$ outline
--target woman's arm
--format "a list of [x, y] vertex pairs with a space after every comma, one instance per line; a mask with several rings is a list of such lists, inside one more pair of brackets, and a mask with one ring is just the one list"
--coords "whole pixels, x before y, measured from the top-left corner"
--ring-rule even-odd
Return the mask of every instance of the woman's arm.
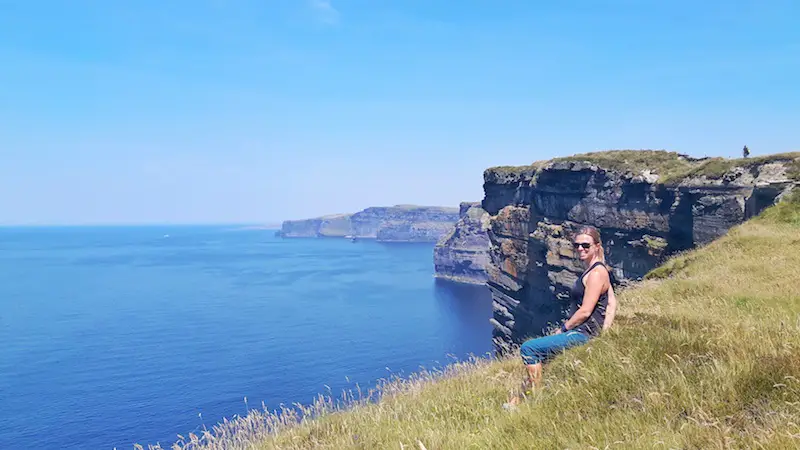
[[612, 325], [613, 321], [615, 317], [618, 302], [612, 286], [609, 286], [608, 301], [608, 306], [606, 311], [605, 318], [603, 326], [603, 331], [608, 330]]
[[585, 289], [581, 307], [565, 322], [564, 327], [568, 330], [572, 329], [583, 323], [589, 317], [605, 287], [610, 285], [608, 272], [605, 270], [592, 270], [585, 278]]

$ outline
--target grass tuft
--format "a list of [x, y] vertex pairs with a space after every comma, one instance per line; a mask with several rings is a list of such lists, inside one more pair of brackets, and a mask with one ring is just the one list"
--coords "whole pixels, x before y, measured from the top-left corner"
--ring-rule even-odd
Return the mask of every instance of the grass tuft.
[[775, 223], [779, 223], [800, 226], [800, 187], [796, 187], [784, 200], [773, 207], [764, 211], [759, 218], [759, 220]]

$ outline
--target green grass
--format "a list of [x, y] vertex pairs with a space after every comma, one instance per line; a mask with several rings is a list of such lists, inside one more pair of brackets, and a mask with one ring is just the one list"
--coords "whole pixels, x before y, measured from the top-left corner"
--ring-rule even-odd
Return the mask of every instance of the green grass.
[[648, 272], [644, 277], [645, 280], [656, 279], [662, 279], [667, 278], [677, 273], [688, 266], [692, 259], [693, 253], [685, 254], [675, 255], [659, 267], [657, 267]]
[[648, 170], [662, 177], [672, 177], [690, 171], [699, 164], [694, 160], [678, 153], [661, 150], [613, 150], [602, 152], [594, 152], [563, 157], [554, 159], [553, 162], [566, 161], [587, 161], [609, 170], [638, 173]]
[[788, 195], [783, 201], [772, 207], [764, 211], [756, 220], [768, 223], [781, 223], [788, 224], [800, 227], [800, 189], [796, 189]]
[[762, 164], [781, 161], [787, 163], [788, 167], [787, 173], [787, 177], [796, 181], [800, 181], [800, 152], [793, 152], [746, 158], [731, 159], [719, 158], [711, 158], [705, 161], [683, 174], [675, 174], [676, 181], [682, 178], [697, 176], [705, 176], [712, 179], [718, 179], [735, 167], [741, 167], [747, 169]]
[[542, 161], [538, 161], [526, 166], [496, 166], [488, 168], [484, 173], [492, 173], [500, 177], [507, 176], [515, 177], [527, 174], [531, 175], [535, 174], [551, 161], [544, 160]]
[[538, 161], [528, 166], [500, 166], [487, 169], [492, 171], [510, 173], [531, 171], [535, 172], [551, 162], [573, 162], [583, 161], [595, 164], [606, 169], [615, 171], [639, 173], [645, 170], [649, 170], [662, 176], [678, 173], [686, 173], [698, 165], [696, 161], [678, 153], [661, 150], [608, 150], [610, 151], [591, 152], [556, 158], [545, 161]]
[[280, 417], [262, 410], [217, 426], [213, 435], [187, 437], [174, 448], [239, 449], [435, 449], [672, 448], [697, 449], [758, 448], [800, 448], [800, 214], [800, 194], [774, 207], [703, 248], [672, 258], [656, 275], [620, 293], [619, 318], [612, 329], [590, 343], [559, 356], [545, 367], [545, 384], [515, 412], [505, 412], [500, 406], [523, 377], [523, 366], [516, 356], [495, 360], [477, 359], [449, 367], [446, 371], [387, 381], [378, 388], [384, 399], [371, 403], [357, 400], [368, 395], [347, 394], [350, 409], [338, 412], [327, 398], [302, 409], [319, 417], [304, 421], [291, 414]]
[[747, 169], [760, 164], [779, 161], [786, 163], [788, 167], [787, 177], [800, 182], [800, 152], [784, 153], [747, 158], [732, 159], [720, 158], [708, 158], [696, 159], [678, 153], [661, 150], [609, 150], [611, 151], [592, 152], [556, 158], [548, 161], [538, 161], [528, 166], [500, 166], [487, 169], [497, 174], [512, 175], [527, 173], [533, 176], [550, 162], [558, 162], [583, 161], [591, 163], [608, 170], [638, 174], [648, 170], [659, 176], [659, 182], [668, 185], [677, 184], [688, 178], [704, 176], [711, 179], [719, 179], [735, 167], [741, 167]]

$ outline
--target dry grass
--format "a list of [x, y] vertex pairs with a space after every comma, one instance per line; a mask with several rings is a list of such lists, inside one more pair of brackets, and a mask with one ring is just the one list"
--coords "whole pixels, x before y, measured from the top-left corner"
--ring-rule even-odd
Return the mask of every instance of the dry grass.
[[689, 172], [702, 164], [701, 163], [678, 153], [661, 150], [611, 150], [613, 151], [592, 152], [553, 159], [553, 161], [586, 161], [607, 169], [622, 172], [640, 173], [647, 170], [659, 175], [660, 178], [673, 178]]
[[551, 162], [583, 161], [591, 163], [608, 170], [638, 174], [648, 170], [659, 176], [659, 182], [668, 185], [675, 185], [688, 178], [703, 176], [717, 180], [736, 167], [748, 169], [754, 166], [766, 163], [780, 161], [787, 165], [787, 177], [800, 182], [800, 152], [782, 153], [748, 158], [728, 159], [719, 157], [695, 159], [679, 153], [662, 150], [610, 150], [608, 151], [592, 152], [556, 158], [548, 161], [538, 161], [528, 166], [500, 166], [487, 169], [499, 175], [527, 174], [531, 176]]
[[701, 162], [678, 153], [661, 150], [609, 150], [605, 151], [591, 152], [566, 156], [544, 161], [538, 161], [528, 166], [503, 166], [493, 167], [487, 170], [496, 172], [511, 173], [536, 172], [551, 162], [587, 162], [609, 170], [623, 172], [642, 173], [645, 169], [664, 177], [673, 177], [679, 174], [684, 174], [701, 165]]
[[675, 173], [670, 176], [672, 180], [668, 179], [663, 182], [679, 181], [684, 178], [696, 176], [705, 176], [712, 179], [719, 179], [732, 169], [736, 167], [741, 167], [747, 169], [762, 164], [781, 161], [787, 164], [787, 177], [796, 181], [800, 181], [800, 152], [774, 154], [748, 158], [729, 159], [721, 158], [709, 158], [702, 163], [684, 173]]
[[[314, 406], [277, 415], [259, 411], [216, 427], [213, 433], [176, 443], [174, 449], [353, 449], [616, 448], [632, 449], [649, 448], [723, 449], [732, 448], [800, 448], [800, 218], [800, 197], [796, 196], [703, 248], [683, 255], [661, 279], [651, 278], [622, 293], [618, 324], [602, 337], [557, 358], [545, 368], [545, 385], [514, 413], [500, 408], [510, 390], [517, 386], [524, 370], [516, 356], [493, 361], [479, 359], [449, 367], [445, 372], [420, 374], [414, 378], [387, 382], [371, 394], [383, 393], [382, 400], [370, 403], [348, 396], [349, 410], [337, 412], [329, 400], [322, 399]], [[303, 421], [298, 414], [317, 416]]]

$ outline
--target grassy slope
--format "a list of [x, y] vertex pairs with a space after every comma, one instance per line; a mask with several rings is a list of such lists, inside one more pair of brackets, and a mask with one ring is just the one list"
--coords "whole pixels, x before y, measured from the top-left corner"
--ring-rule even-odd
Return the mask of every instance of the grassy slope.
[[278, 425], [279, 432], [272, 437], [263, 424], [277, 419], [261, 412], [220, 428], [224, 436], [206, 448], [365, 448], [419, 448], [419, 441], [429, 449], [502, 448], [755, 448], [800, 448], [800, 218], [800, 195], [765, 212], [762, 216], [731, 230], [728, 235], [703, 248], [678, 257], [669, 263], [670, 270], [654, 271], [649, 279], [622, 293], [618, 321], [611, 331], [587, 345], [560, 356], [545, 368], [545, 388], [535, 393], [517, 412], [507, 413], [499, 407], [522, 376], [522, 366], [516, 357], [492, 362], [480, 360], [454, 367], [433, 383], [424, 375], [415, 380], [397, 381], [384, 388], [385, 400], [288, 427]]
[[728, 171], [736, 167], [742, 167], [746, 168], [756, 165], [776, 161], [786, 161], [789, 167], [787, 177], [800, 182], [800, 152], [783, 153], [747, 158], [729, 159], [717, 157], [699, 160], [686, 159], [676, 152], [670, 152], [662, 150], [611, 150], [609, 151], [593, 152], [556, 158], [549, 161], [538, 161], [529, 166], [502, 166], [490, 168], [490, 170], [513, 173], [538, 170], [549, 162], [578, 161], [586, 161], [607, 169], [623, 172], [627, 171], [639, 173], [647, 169], [658, 174], [662, 183], [669, 184], [677, 183], [689, 177], [700, 176], [706, 176], [710, 178], [720, 178]]

